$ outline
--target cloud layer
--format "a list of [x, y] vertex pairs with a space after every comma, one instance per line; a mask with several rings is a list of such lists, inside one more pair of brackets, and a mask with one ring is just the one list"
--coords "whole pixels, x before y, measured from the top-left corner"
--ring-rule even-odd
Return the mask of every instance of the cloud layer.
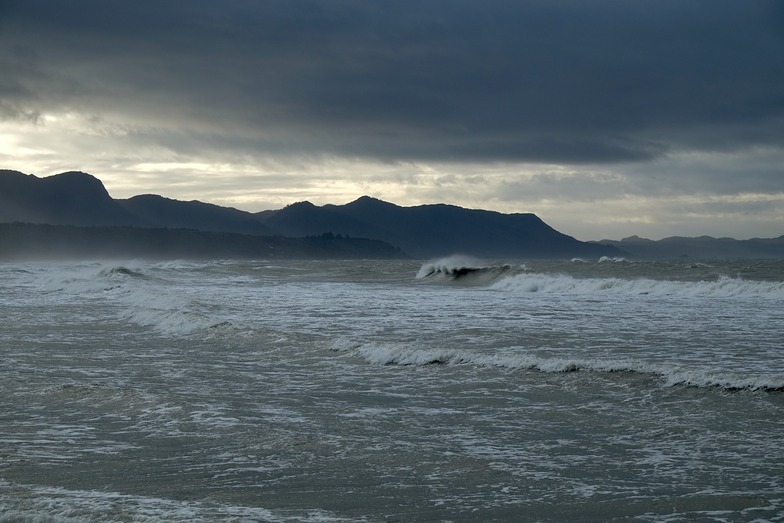
[[[94, 166], [126, 173], [128, 190], [145, 179], [140, 163], [181, 167], [146, 171], [148, 176], [169, 173], [171, 186], [208, 186], [254, 179], [260, 192], [296, 195], [291, 186], [337, 195], [367, 189], [396, 194], [412, 203], [424, 198], [499, 207], [526, 205], [546, 209], [578, 202], [580, 209], [608, 197], [616, 199], [698, 198], [697, 207], [723, 197], [745, 202], [743, 195], [760, 194], [774, 217], [782, 218], [784, 109], [784, 4], [775, 0], [742, 2], [732, 0], [647, 2], [608, 0], [366, 2], [347, 0], [333, 2], [169, 1], [146, 3], [87, 1], [0, 0], [0, 143], [3, 166], [26, 158], [37, 166], [54, 166], [58, 155], [66, 168]], [[199, 178], [199, 168], [188, 178], [188, 163], [224, 167], [233, 174]], [[640, 216], [606, 215], [602, 221], [639, 223]]]

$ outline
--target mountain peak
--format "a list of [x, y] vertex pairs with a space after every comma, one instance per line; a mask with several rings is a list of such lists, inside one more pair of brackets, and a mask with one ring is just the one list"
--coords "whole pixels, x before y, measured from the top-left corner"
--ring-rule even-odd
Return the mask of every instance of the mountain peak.
[[303, 201], [295, 202], [286, 206], [285, 209], [306, 209], [315, 208], [316, 206], [312, 203], [310, 201], [304, 200]]
[[65, 177], [94, 179], [93, 180], [99, 181], [98, 178], [88, 173], [81, 171], [66, 171], [47, 178]]
[[363, 195], [355, 200], [344, 205], [341, 207], [352, 208], [350, 207], [359, 208], [385, 207], [388, 208], [399, 208], [399, 206], [389, 202], [373, 197], [367, 195]]
[[27, 175], [14, 171], [1, 171], [0, 176], [0, 206], [2, 210], [0, 218], [4, 221], [74, 225], [132, 224], [133, 220], [111, 197], [99, 179], [87, 173], [76, 171], [70, 171], [47, 177], [40, 178], [34, 175]]
[[93, 175], [79, 171], [70, 171], [39, 179], [44, 183], [55, 188], [59, 191], [65, 191], [72, 194], [79, 194], [90, 193], [95, 196], [103, 198], [110, 198], [109, 194], [102, 182]]
[[370, 195], [363, 195], [358, 198], [352, 202], [349, 203], [367, 203], [372, 202], [387, 203], [377, 198], [369, 196]]

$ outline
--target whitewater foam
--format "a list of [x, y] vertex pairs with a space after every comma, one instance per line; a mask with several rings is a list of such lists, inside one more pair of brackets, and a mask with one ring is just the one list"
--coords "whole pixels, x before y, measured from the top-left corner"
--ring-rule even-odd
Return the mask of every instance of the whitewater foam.
[[11, 483], [0, 478], [0, 493], [22, 493], [29, 501], [16, 507], [11, 496], [0, 496], [0, 523], [79, 523], [92, 522], [111, 523], [118, 522], [149, 523], [162, 521], [181, 522], [202, 522], [213, 521], [217, 518], [231, 520], [279, 522], [289, 519], [264, 508], [236, 506], [198, 501], [180, 501], [162, 498], [135, 496], [114, 492], [75, 490], [56, 487], [45, 487]]
[[598, 263], [633, 263], [623, 257], [613, 257], [603, 256], [599, 258]]
[[[417, 262], [292, 262], [286, 270], [261, 262], [198, 264], [77, 264], [11, 271], [0, 267], [2, 305], [0, 407], [8, 422], [0, 424], [0, 498], [0, 523], [28, 521], [67, 522], [382, 520], [514, 520], [526, 513], [531, 520], [634, 519], [776, 520], [780, 512], [781, 468], [771, 456], [782, 456], [783, 401], [781, 263], [719, 264], [691, 269], [685, 263], [600, 263], [529, 260], [490, 281], [478, 270], [456, 280], [442, 274], [416, 279]], [[471, 268], [503, 267], [503, 263], [476, 263]]]
[[106, 306], [117, 310], [117, 317], [144, 327], [149, 327], [163, 333], [175, 335], [186, 335], [212, 327], [226, 325], [227, 320], [214, 317], [208, 302], [203, 299], [209, 297], [192, 286], [182, 287], [167, 279], [165, 275], [175, 275], [185, 267], [177, 262], [144, 269], [126, 265], [106, 265], [98, 263], [68, 267], [55, 270], [48, 270], [38, 283], [45, 291], [64, 296], [63, 300], [71, 300], [75, 297], [85, 300], [106, 299]]
[[784, 299], [784, 282], [755, 281], [722, 276], [715, 281], [699, 281], [695, 282], [685, 281], [657, 280], [645, 278], [633, 279], [609, 278], [576, 278], [572, 276], [525, 273], [507, 276], [491, 284], [492, 289], [521, 292], [537, 292], [579, 294], [589, 295], [613, 293], [621, 295], [645, 295], [699, 297], [755, 297], [779, 300]]
[[680, 385], [711, 388], [716, 387], [728, 390], [755, 390], [784, 391], [784, 374], [775, 374], [763, 376], [728, 372], [717, 372], [701, 369], [691, 369], [680, 366], [669, 366], [630, 359], [544, 357], [538, 355], [509, 353], [483, 354], [461, 349], [424, 348], [408, 343], [386, 343], [373, 342], [359, 345], [352, 349], [350, 344], [342, 343], [332, 349], [336, 351], [352, 351], [369, 363], [377, 365], [419, 366], [439, 364], [448, 365], [466, 365], [537, 371], [547, 373], [591, 372], [603, 374], [625, 372], [659, 377], [667, 387]]

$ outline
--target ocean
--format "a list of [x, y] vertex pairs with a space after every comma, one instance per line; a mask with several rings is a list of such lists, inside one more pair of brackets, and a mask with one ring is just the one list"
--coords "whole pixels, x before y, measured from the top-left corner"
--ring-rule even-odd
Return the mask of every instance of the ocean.
[[0, 522], [71, 522], [604, 521], [784, 521], [784, 261], [650, 262], [617, 259], [550, 261], [450, 259], [431, 261], [279, 261], [2, 263], [0, 273]]

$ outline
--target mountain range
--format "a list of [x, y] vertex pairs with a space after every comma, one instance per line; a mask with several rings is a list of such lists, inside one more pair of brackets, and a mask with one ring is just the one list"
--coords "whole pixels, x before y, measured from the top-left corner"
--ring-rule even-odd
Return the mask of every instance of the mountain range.
[[126, 199], [112, 199], [99, 179], [83, 172], [68, 172], [43, 178], [8, 170], [0, 172], [0, 223], [21, 223], [100, 228], [115, 227], [180, 230], [196, 230], [212, 234], [219, 233], [261, 237], [321, 238], [334, 240], [371, 239], [386, 243], [415, 258], [439, 257], [457, 253], [491, 258], [534, 257], [612, 256], [621, 253], [615, 247], [579, 241], [555, 230], [533, 214], [503, 214], [490, 211], [474, 210], [443, 204], [403, 207], [365, 196], [345, 205], [316, 206], [308, 202], [299, 202], [279, 210], [256, 213], [194, 201], [178, 201], [155, 195], [141, 195]]
[[[395, 257], [434, 258], [458, 253], [485, 258], [554, 258], [620, 256], [647, 258], [706, 257], [784, 257], [784, 237], [768, 240], [736, 240], [707, 238], [652, 241], [634, 237], [618, 241], [583, 242], [555, 230], [532, 213], [505, 214], [441, 204], [403, 207], [366, 196], [344, 205], [317, 206], [309, 202], [298, 202], [281, 209], [256, 213], [195, 201], [180, 201], [150, 194], [124, 199], [113, 199], [98, 178], [82, 172], [69, 172], [42, 178], [16, 171], [0, 170], [0, 223], [16, 224], [16, 229], [5, 228], [6, 251], [14, 237], [15, 246], [25, 236], [39, 238], [44, 245], [54, 242], [64, 247], [64, 236], [75, 240], [75, 244], [90, 245], [85, 254], [105, 254], [113, 249], [165, 256], [236, 257], [266, 257], [274, 251], [278, 257]], [[20, 224], [39, 224], [38, 229], [26, 225], [26, 232], [20, 232]], [[51, 226], [68, 227], [59, 231]]]
[[600, 243], [614, 246], [633, 258], [650, 259], [742, 259], [784, 258], [784, 236], [773, 238], [754, 238], [746, 240], [739, 240], [725, 237], [721, 238], [716, 238], [708, 236], [692, 237], [673, 236], [656, 241], [635, 236], [618, 241], [601, 239]]

